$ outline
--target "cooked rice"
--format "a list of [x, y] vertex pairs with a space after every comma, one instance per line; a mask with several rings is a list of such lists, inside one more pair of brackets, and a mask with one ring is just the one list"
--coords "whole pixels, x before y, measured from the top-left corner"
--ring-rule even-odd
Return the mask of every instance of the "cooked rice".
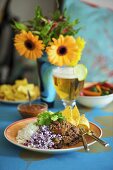
[[17, 135], [16, 139], [18, 143], [23, 144], [27, 141], [25, 140], [29, 140], [32, 135], [40, 128], [33, 123], [29, 123], [27, 126], [22, 129], [18, 131], [18, 135]]

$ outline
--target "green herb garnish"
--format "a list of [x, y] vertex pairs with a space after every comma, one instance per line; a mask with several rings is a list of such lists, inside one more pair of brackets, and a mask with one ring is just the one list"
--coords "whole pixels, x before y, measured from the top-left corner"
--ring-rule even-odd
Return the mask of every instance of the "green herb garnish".
[[54, 113], [50, 111], [45, 111], [47, 112], [44, 112], [40, 114], [37, 116], [37, 120], [36, 124], [39, 125], [49, 125], [52, 123], [50, 122], [56, 121], [63, 122], [61, 121], [65, 120], [64, 115], [63, 117], [61, 112], [56, 112]]

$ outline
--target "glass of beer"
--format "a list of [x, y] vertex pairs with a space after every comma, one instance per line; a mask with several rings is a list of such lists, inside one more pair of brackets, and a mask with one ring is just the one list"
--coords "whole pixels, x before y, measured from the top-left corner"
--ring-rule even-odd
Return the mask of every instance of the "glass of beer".
[[78, 77], [76, 73], [75, 75], [74, 68], [72, 67], [56, 67], [53, 71], [53, 73], [54, 85], [57, 93], [61, 100], [62, 100], [65, 107], [69, 105], [70, 106], [74, 107], [76, 104], [76, 99], [80, 92], [83, 87], [84, 83], [84, 80], [80, 81], [79, 81], [77, 77]]

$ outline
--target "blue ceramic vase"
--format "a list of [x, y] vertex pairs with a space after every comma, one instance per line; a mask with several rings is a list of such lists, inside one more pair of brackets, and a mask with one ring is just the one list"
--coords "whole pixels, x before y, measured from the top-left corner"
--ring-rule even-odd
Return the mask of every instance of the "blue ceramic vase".
[[45, 52], [44, 54], [41, 58], [37, 60], [38, 68], [38, 72], [40, 87], [40, 97], [41, 101], [47, 103], [49, 108], [54, 106], [55, 96], [56, 98], [56, 92], [54, 87], [53, 80], [52, 71], [55, 66], [49, 63], [47, 59], [47, 55]]

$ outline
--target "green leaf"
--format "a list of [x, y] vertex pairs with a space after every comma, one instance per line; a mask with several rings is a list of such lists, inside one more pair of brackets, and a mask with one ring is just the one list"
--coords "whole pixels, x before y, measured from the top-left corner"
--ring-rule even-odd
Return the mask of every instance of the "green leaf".
[[77, 25], [78, 23], [79, 25], [79, 19], [75, 19], [71, 24], [73, 26]]
[[52, 19], [56, 21], [60, 18], [61, 14], [62, 13], [58, 10], [56, 10], [53, 15]]
[[38, 6], [37, 5], [35, 12], [35, 19], [38, 20], [43, 16], [42, 13], [42, 11], [40, 7]]
[[14, 22], [14, 26], [19, 30], [23, 30], [27, 31], [28, 30], [27, 26], [22, 23], [18, 22]]
[[55, 121], [58, 120], [58, 115], [52, 115], [51, 118], [51, 120]]
[[48, 33], [52, 26], [52, 22], [50, 23], [49, 23], [44, 26], [43, 27], [43, 28], [40, 33], [43, 37], [44, 35], [44, 39], [45, 37]]
[[40, 35], [40, 32], [38, 31], [32, 31], [32, 33], [36, 35]]
[[47, 119], [44, 124], [45, 125], [50, 125], [51, 121], [50, 119]]
[[44, 125], [45, 121], [44, 123], [44, 119], [40, 118], [37, 123], [39, 124], [37, 125]]

